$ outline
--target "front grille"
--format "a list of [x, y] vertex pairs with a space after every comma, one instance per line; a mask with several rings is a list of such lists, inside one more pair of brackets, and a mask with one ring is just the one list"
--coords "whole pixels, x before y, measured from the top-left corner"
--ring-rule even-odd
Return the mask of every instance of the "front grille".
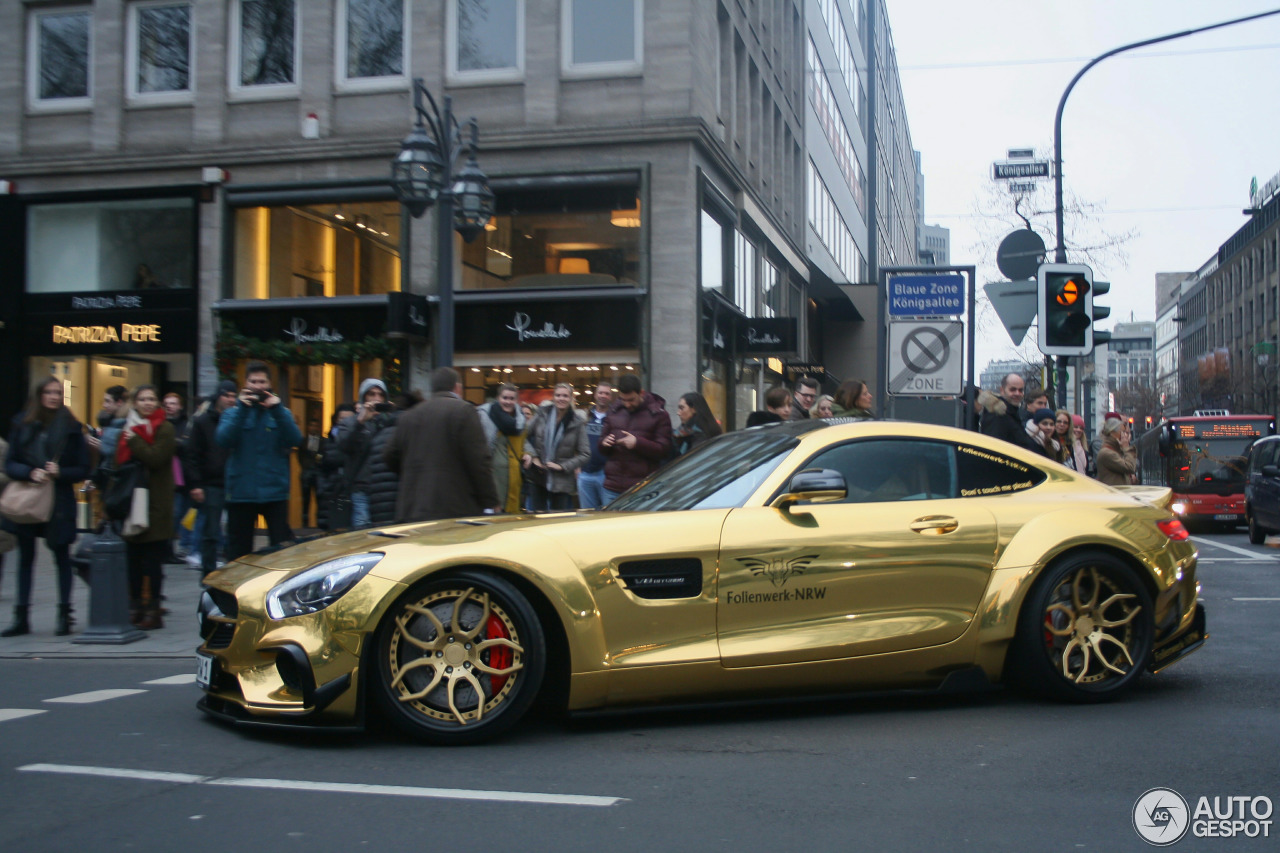
[[238, 614], [238, 606], [236, 598], [234, 594], [218, 589], [210, 587], [205, 590], [210, 596], [220, 612], [224, 615], [230, 618], [236, 618]]
[[206, 648], [211, 649], [224, 649], [229, 647], [235, 632], [235, 623], [218, 622], [212, 634], [206, 641]]

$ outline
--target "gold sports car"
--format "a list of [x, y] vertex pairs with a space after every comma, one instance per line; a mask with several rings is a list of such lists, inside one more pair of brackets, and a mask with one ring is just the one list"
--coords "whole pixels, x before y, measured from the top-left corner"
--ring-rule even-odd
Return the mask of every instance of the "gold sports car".
[[488, 740], [515, 725], [537, 699], [573, 711], [613, 706], [889, 688], [953, 688], [1007, 679], [1065, 701], [1094, 702], [1123, 694], [1146, 669], [1155, 672], [1196, 650], [1207, 637], [1196, 577], [1197, 552], [1169, 508], [1168, 488], [1111, 488], [1007, 443], [957, 429], [899, 422], [812, 421], [749, 429], [724, 435], [661, 470], [601, 511], [465, 518], [344, 533], [242, 558], [209, 576], [199, 611], [198, 679], [204, 711], [230, 722], [359, 727], [373, 713], [430, 743], [453, 744]]

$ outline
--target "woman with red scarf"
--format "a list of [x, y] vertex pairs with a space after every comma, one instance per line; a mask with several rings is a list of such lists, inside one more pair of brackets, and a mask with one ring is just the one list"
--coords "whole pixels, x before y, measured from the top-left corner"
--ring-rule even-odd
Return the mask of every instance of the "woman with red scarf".
[[135, 390], [117, 451], [117, 464], [135, 460], [142, 465], [148, 494], [147, 529], [126, 537], [133, 624], [144, 630], [163, 628], [160, 610], [162, 568], [174, 530], [174, 492], [173, 461], [176, 449], [176, 434], [173, 425], [167, 421], [155, 385], [141, 385]]

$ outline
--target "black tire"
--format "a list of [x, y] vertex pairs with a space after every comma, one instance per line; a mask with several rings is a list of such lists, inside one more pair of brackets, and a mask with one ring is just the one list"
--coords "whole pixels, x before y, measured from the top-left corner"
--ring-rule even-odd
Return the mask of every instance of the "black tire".
[[1115, 699], [1129, 689], [1145, 669], [1152, 649], [1154, 612], [1149, 593], [1131, 568], [1118, 558], [1102, 552], [1087, 551], [1070, 554], [1045, 570], [1033, 585], [1022, 608], [1011, 654], [1015, 678], [1032, 691], [1063, 701], [1091, 703]]
[[377, 633], [376, 664], [371, 690], [377, 706], [394, 725], [415, 738], [437, 745], [462, 745], [493, 739], [520, 721], [540, 691], [546, 667], [546, 643], [542, 627], [529, 601], [510, 583], [485, 571], [456, 571], [423, 581], [404, 593], [388, 611]]
[[1267, 535], [1267, 531], [1257, 523], [1253, 513], [1249, 508], [1246, 508], [1246, 512], [1249, 542], [1254, 545], [1260, 545], [1264, 544]]

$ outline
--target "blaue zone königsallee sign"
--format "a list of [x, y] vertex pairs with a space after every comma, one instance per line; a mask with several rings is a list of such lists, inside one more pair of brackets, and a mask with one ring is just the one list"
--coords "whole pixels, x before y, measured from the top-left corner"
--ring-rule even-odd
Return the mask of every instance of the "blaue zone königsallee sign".
[[925, 274], [893, 275], [888, 278], [888, 312], [890, 317], [941, 317], [958, 316], [965, 313], [965, 278], [957, 273]]

